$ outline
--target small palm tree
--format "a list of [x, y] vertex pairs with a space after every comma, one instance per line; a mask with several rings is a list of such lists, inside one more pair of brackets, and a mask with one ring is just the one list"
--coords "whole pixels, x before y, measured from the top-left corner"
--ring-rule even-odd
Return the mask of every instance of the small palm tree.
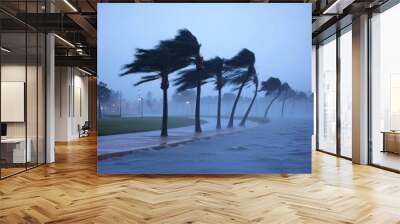
[[246, 121], [249, 115], [253, 105], [257, 96], [259, 83], [258, 78], [256, 73], [253, 74], [252, 80], [255, 86], [255, 89], [253, 97], [251, 102], [246, 112], [241, 121], [240, 126], [245, 126]]
[[295, 109], [296, 104], [297, 102], [301, 102], [305, 103], [307, 100], [307, 96], [305, 92], [301, 91], [296, 91], [293, 97], [292, 98], [292, 110]]
[[281, 88], [282, 93], [281, 94], [282, 107], [281, 110], [281, 117], [283, 117], [284, 113], [285, 105], [286, 101], [291, 98], [294, 97], [295, 93], [295, 92], [288, 83], [284, 82]]
[[272, 98], [267, 107], [264, 114], [264, 118], [267, 119], [268, 113], [271, 107], [275, 100], [277, 100], [281, 94], [282, 91], [281, 90], [282, 85], [280, 79], [274, 77], [270, 77], [267, 81], [263, 81], [261, 84], [261, 88], [260, 91], [264, 91], [266, 96], [267, 96], [275, 94], [276, 95]]
[[99, 100], [98, 105], [99, 118], [102, 118], [103, 116], [103, 112], [102, 114], [103, 109], [103, 105], [110, 99], [111, 93], [112, 92], [110, 88], [108, 88], [107, 84], [103, 82], [99, 82], [98, 87], [98, 92], [99, 92], [98, 96]]
[[230, 59], [226, 60], [225, 63], [226, 66], [230, 71], [228, 79], [229, 84], [233, 85], [238, 92], [230, 115], [229, 122], [227, 128], [233, 128], [233, 122], [236, 108], [241, 95], [243, 89], [252, 79], [255, 73], [255, 66], [254, 68], [255, 61], [255, 57], [254, 53], [247, 49], [243, 49], [236, 55]]
[[[163, 112], [161, 132], [161, 136], [168, 136], [168, 92], [169, 84], [168, 75], [189, 65], [191, 62], [188, 58], [179, 56], [176, 49], [172, 50], [171, 48], [172, 44], [169, 47], [165, 42], [167, 41], [162, 41], [153, 49], [136, 49], [135, 58], [133, 62], [129, 64], [126, 64], [123, 68], [124, 72], [119, 75], [124, 76], [129, 74], [140, 73], [154, 73], [150, 75], [143, 76], [139, 82], [135, 83], [135, 86], [141, 85], [141, 84], [156, 80], [161, 79], [161, 83], [160, 87], [163, 92]], [[175, 42], [172, 40], [168, 40], [168, 43], [172, 43]]]

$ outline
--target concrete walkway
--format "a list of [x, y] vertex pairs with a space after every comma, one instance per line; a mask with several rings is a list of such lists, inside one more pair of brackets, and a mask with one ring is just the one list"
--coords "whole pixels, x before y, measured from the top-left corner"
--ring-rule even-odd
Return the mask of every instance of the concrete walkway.
[[[194, 125], [190, 126], [170, 129], [168, 131], [169, 137], [160, 137], [160, 130], [154, 131], [132, 133], [103, 136], [99, 136], [97, 139], [98, 151], [97, 149], [98, 158], [101, 159], [107, 158], [110, 156], [130, 151], [147, 148], [155, 148], [164, 147], [167, 145], [172, 145], [195, 140], [201, 138], [203, 138], [235, 132], [244, 129], [238, 127], [231, 129], [225, 129], [229, 119], [222, 119], [221, 121], [223, 129], [216, 131], [216, 120], [213, 118], [202, 118], [203, 121], [204, 119], [207, 123], [202, 124], [202, 128], [203, 132], [198, 134], [194, 133]], [[259, 124], [248, 120], [246, 123], [246, 128], [256, 127]], [[241, 120], [235, 119], [235, 124], [238, 124]]]

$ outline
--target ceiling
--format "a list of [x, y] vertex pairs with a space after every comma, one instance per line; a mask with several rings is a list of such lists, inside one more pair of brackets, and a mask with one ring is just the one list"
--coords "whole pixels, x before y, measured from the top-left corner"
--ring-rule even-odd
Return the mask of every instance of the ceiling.
[[[24, 1], [12, 0], [1, 0], [0, 5], [0, 18], [2, 29], [6, 32], [17, 32], [27, 27], [34, 29], [41, 32], [54, 32], [59, 36], [56, 38], [56, 65], [67, 65], [84, 67], [94, 72], [96, 71], [96, 55], [97, 3], [162, 2], [183, 2], [177, 0], [173, 1], [169, 0], [95, 0], [48, 0], [47, 7], [45, 0]], [[314, 43], [334, 32], [336, 28], [334, 27], [338, 20], [346, 20], [342, 18], [353, 16], [368, 9], [375, 8], [388, 0], [294, 0], [290, 1], [280, 0], [257, 0], [245, 1], [239, 0], [235, 1], [213, 0], [193, 0], [188, 2], [245, 2], [262, 3], [266, 2], [271, 3], [312, 3], [313, 13], [313, 39]], [[347, 18], [351, 24], [351, 19]], [[51, 9], [52, 13], [48, 13]]]

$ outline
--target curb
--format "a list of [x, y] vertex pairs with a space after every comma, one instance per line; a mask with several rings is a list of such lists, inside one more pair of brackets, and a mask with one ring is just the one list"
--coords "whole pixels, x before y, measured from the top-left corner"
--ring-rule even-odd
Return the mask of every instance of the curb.
[[243, 130], [237, 129], [236, 130], [228, 131], [222, 132], [224, 133], [219, 133], [212, 135], [196, 136], [185, 139], [180, 140], [162, 144], [152, 145], [141, 147], [131, 149], [123, 151], [108, 153], [103, 154], [97, 156], [98, 161], [104, 160], [112, 158], [119, 157], [131, 154], [136, 151], [141, 150], [158, 150], [166, 148], [172, 146], [177, 146], [183, 144], [184, 144], [198, 140], [205, 139], [209, 139], [212, 137], [217, 136], [221, 136], [231, 134], [242, 131]]

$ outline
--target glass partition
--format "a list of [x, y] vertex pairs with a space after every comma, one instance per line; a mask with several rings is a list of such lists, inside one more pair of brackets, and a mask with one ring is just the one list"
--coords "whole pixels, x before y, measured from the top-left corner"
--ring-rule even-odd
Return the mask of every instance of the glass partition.
[[38, 65], [37, 67], [38, 59], [38, 49], [37, 47], [38, 37], [37, 33], [33, 32], [28, 32], [27, 35], [27, 83], [27, 96], [26, 100], [27, 122], [27, 151], [30, 151], [29, 155], [30, 159], [27, 164], [28, 169], [29, 168], [37, 165], [38, 151], [37, 153], [38, 145], [37, 137], [38, 131], [38, 104], [37, 100], [38, 96], [38, 90], [37, 86], [38, 82]]
[[371, 20], [372, 48], [371, 96], [370, 101], [371, 107], [370, 116], [371, 124], [370, 135], [372, 142], [371, 155], [371, 161], [373, 164], [397, 170], [400, 170], [400, 76], [400, 65], [399, 61], [400, 43], [400, 34], [398, 31], [398, 21], [400, 21], [400, 3], [384, 12], [373, 16]]
[[318, 96], [318, 149], [321, 150], [332, 153], [336, 153], [336, 83], [336, 36], [333, 36], [326, 41], [320, 44], [318, 48]]
[[[1, 133], [0, 156], [0, 177], [1, 179], [39, 165], [45, 163], [45, 60], [46, 56], [45, 49], [45, 35], [32, 27], [26, 24], [0, 12], [0, 44], [1, 50], [0, 65], [1, 69], [0, 78], [1, 101], [0, 108]], [[0, 6], [6, 6], [15, 10], [19, 13], [29, 12], [30, 13], [39, 13], [43, 11], [44, 1], [19, 1], [17, 5], [16, 2], [0, 3]], [[9, 22], [4, 23], [5, 19]], [[10, 23], [13, 23], [11, 28]]]
[[340, 150], [341, 156], [352, 158], [352, 37], [351, 26], [350, 26], [343, 31], [340, 37], [340, 102]]
[[26, 61], [27, 57], [26, 46], [26, 32], [13, 33], [1, 33], [1, 40], [2, 53], [1, 60], [1, 120], [2, 129], [1, 146], [1, 162], [2, 160], [1, 172], [2, 178], [26, 170], [26, 162], [30, 162], [31, 152], [26, 150], [27, 146], [26, 141], [27, 137], [26, 112], [26, 79], [27, 72]]

